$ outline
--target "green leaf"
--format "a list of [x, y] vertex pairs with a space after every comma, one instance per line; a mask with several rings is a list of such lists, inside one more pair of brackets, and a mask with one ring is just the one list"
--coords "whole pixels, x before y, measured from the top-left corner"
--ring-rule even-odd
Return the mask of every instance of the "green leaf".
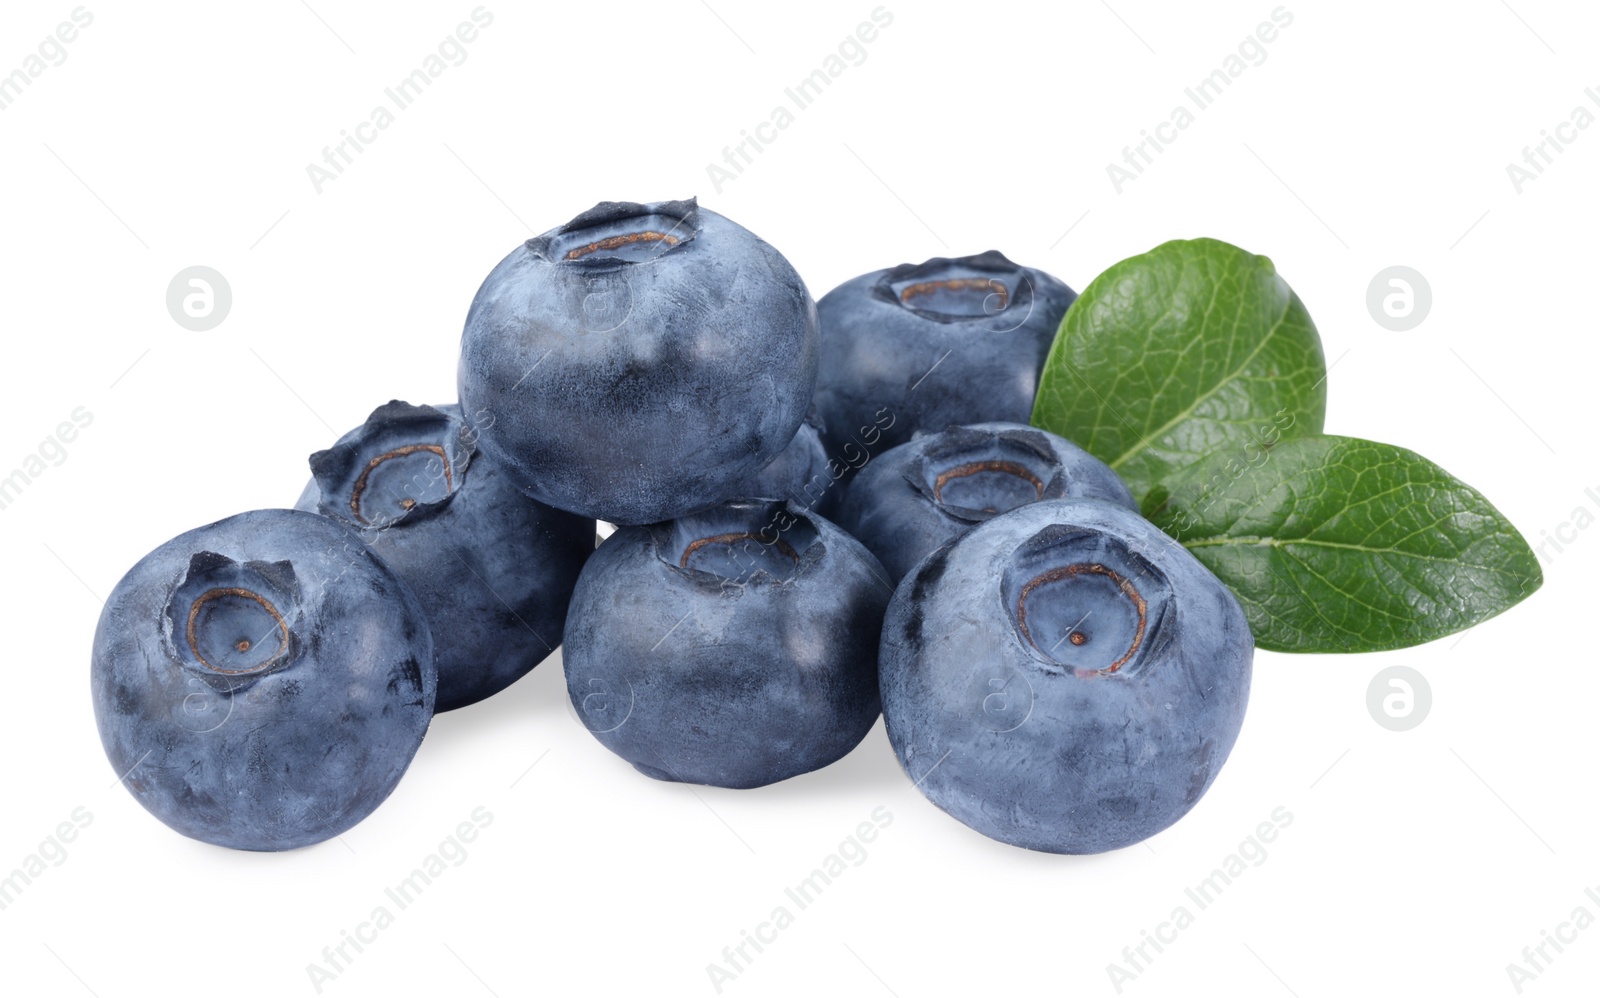
[[1320, 434], [1326, 405], [1326, 370], [1319, 338], [1304, 305], [1276, 272], [1270, 260], [1214, 239], [1172, 241], [1116, 264], [1095, 279], [1067, 311], [1042, 371], [1032, 422], [1080, 445], [1115, 468], [1137, 497], [1210, 452], [1243, 449], [1269, 430], [1281, 436]]
[[1481, 494], [1420, 455], [1395, 446], [1340, 436], [1319, 436], [1266, 443], [1244, 457], [1224, 452], [1211, 456], [1147, 496], [1144, 512], [1230, 586], [1243, 606], [1259, 647], [1293, 652], [1362, 652], [1407, 647], [1463, 630], [1516, 604], [1542, 584], [1540, 563], [1520, 533]]

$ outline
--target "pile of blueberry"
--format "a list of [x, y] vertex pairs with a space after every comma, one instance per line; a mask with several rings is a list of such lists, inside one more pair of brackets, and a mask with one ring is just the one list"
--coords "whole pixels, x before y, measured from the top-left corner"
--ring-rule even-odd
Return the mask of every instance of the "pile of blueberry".
[[[182, 534], [145, 556], [117, 585], [98, 624], [91, 669], [95, 710], [106, 753], [139, 802], [176, 831], [238, 849], [283, 850], [326, 840], [366, 817], [395, 789], [436, 711], [464, 707], [505, 689], [560, 646], [575, 712], [601, 743], [650, 777], [733, 788], [759, 787], [832, 764], [858, 745], [881, 712], [901, 765], [928, 799], [980, 833], [1030, 849], [1085, 854], [1137, 843], [1181, 818], [1209, 787], [1239, 733], [1251, 680], [1252, 636], [1234, 596], [1183, 548], [1144, 520], [1117, 474], [1070, 441], [1027, 425], [1042, 364], [1075, 293], [1059, 280], [993, 252], [877, 271], [847, 282], [814, 304], [800, 276], [774, 248], [730, 220], [691, 201], [603, 204], [518, 247], [489, 274], [472, 302], [461, 343], [458, 404], [389, 403], [310, 460], [312, 478], [294, 508], [251, 511]], [[597, 548], [596, 520], [618, 526]]]

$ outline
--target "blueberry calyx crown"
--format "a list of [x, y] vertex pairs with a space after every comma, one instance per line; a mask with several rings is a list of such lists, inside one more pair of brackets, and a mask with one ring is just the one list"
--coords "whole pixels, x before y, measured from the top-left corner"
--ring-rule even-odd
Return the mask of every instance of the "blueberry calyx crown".
[[698, 199], [645, 203], [623, 202], [602, 202], [575, 217], [564, 225], [527, 241], [526, 246], [535, 258], [549, 263], [605, 269], [652, 261], [687, 244], [699, 234]]
[[[1015, 611], [1018, 628], [1029, 642], [1048, 656], [1053, 655], [1055, 647], [1046, 650], [1041, 647], [1027, 626], [1027, 607], [1029, 596], [1040, 587], [1081, 575], [1101, 575], [1107, 577], [1128, 600], [1135, 613], [1134, 631], [1125, 651], [1111, 663], [1095, 671], [1105, 674], [1114, 673], [1135, 655], [1143, 641], [1147, 625], [1148, 604], [1126, 578], [1107, 566], [1094, 562], [1080, 562], [1056, 567], [1039, 574], [1024, 584], [1017, 600]], [[1088, 645], [1095, 627], [1087, 621], [1092, 611], [1067, 629], [1059, 640], [1067, 640], [1072, 646], [1081, 647]]]
[[1025, 429], [999, 431], [953, 426], [924, 443], [904, 474], [908, 483], [945, 514], [966, 522], [978, 523], [1025, 504], [1067, 495], [1069, 478], [1045, 435]]
[[702, 548], [718, 546], [746, 545], [750, 542], [769, 544], [780, 554], [789, 559], [791, 563], [797, 565], [800, 557], [787, 542], [780, 538], [774, 541], [765, 541], [759, 533], [751, 532], [734, 532], [699, 538], [689, 543], [684, 549], [679, 560], [679, 568], [689, 568], [691, 560]]
[[1045, 664], [1064, 669], [1081, 678], [1136, 673], [1144, 662], [1152, 660], [1171, 639], [1176, 628], [1173, 590], [1166, 576], [1136, 550], [1138, 544], [1080, 527], [1058, 524], [1041, 530], [1010, 553], [1001, 578], [1002, 596], [1021, 644]]
[[439, 511], [461, 487], [475, 448], [469, 428], [459, 418], [437, 408], [393, 401], [375, 410], [364, 423], [331, 448], [311, 455], [310, 465], [320, 493], [319, 510], [359, 529], [383, 529]]
[[903, 264], [887, 271], [872, 288], [874, 297], [936, 323], [971, 323], [982, 319], [981, 327], [997, 332], [1018, 328], [1027, 317], [1033, 305], [1034, 289], [1029, 273], [996, 250], [959, 258], [934, 257], [919, 264]]
[[167, 607], [166, 629], [179, 661], [203, 673], [224, 676], [255, 676], [290, 663], [297, 644], [294, 630], [300, 595], [298, 580], [291, 562], [237, 561], [215, 552], [203, 551], [193, 555], [184, 578], [174, 588]]
[[657, 557], [679, 573], [694, 580], [726, 590], [747, 585], [781, 584], [797, 578], [805, 566], [821, 555], [823, 545], [818, 530], [808, 517], [784, 501], [736, 500], [651, 527]]

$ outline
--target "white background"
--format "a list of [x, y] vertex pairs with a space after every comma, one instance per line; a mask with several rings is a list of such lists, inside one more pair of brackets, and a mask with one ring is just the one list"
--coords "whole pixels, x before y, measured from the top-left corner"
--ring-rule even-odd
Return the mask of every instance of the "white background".
[[[1159, 4], [1129, 0], [927, 7], [891, 0], [892, 25], [736, 179], [718, 191], [706, 171], [869, 16], [874, 1], [487, 5], [494, 22], [338, 179], [317, 192], [305, 172], [470, 15], [474, 5], [285, 0], [267, 4], [88, 4], [94, 23], [0, 115], [3, 363], [0, 475], [22, 464], [78, 405], [94, 422], [0, 515], [7, 656], [0, 728], [0, 874], [24, 860], [79, 806], [93, 822], [0, 916], [6, 994], [314, 995], [307, 971], [480, 805], [494, 817], [466, 855], [328, 984], [326, 995], [715, 994], [707, 971], [880, 805], [893, 824], [722, 993], [756, 995], [1116, 994], [1107, 971], [1279, 806], [1293, 824], [1122, 993], [1138, 995], [1515, 995], [1506, 967], [1600, 891], [1593, 780], [1598, 701], [1593, 573], [1600, 533], [1571, 526], [1576, 507], [1600, 514], [1595, 446], [1597, 126], [1518, 194], [1505, 169], [1600, 87], [1600, 17], [1556, 0], [1288, 3], [1293, 25], [1134, 182], [1117, 193], [1105, 172], [1270, 15], [1273, 0]], [[694, 195], [779, 246], [819, 295], [852, 275], [909, 260], [996, 248], [1082, 288], [1107, 265], [1173, 237], [1215, 236], [1271, 256], [1317, 320], [1331, 365], [1329, 430], [1409, 445], [1484, 491], [1537, 546], [1560, 530], [1572, 543], [1546, 547], [1547, 585], [1526, 603], [1466, 634], [1401, 652], [1347, 657], [1258, 654], [1250, 714], [1229, 764], [1192, 815], [1147, 844], [1088, 859], [1034, 854], [985, 840], [927, 804], [900, 773], [880, 727], [837, 766], [758, 791], [732, 792], [650, 782], [601, 748], [570, 714], [557, 659], [490, 703], [439, 717], [396, 795], [343, 839], [284, 855], [237, 854], [179, 837], [140, 809], [103, 758], [90, 707], [87, 664], [100, 601], [134, 560], [175, 533], [244, 509], [292, 503], [307, 476], [305, 458], [385, 400], [452, 401], [459, 327], [478, 282], [514, 245], [602, 199], [650, 200]], [[1372, 676], [1394, 663], [1415, 667], [1432, 684], [1433, 713], [1409, 733], [1381, 729], [1364, 706]], [[1364, 304], [1369, 280], [1393, 263], [1417, 268], [1432, 283], [1433, 312], [1408, 333], [1380, 328]], [[168, 281], [199, 263], [232, 283], [233, 312], [210, 332], [181, 329], [164, 307]], [[19, 67], [75, 6], [67, 0], [0, 9], [0, 74]], [[1579, 933], [1525, 994], [1591, 995], [1600, 974], [1600, 926]]]

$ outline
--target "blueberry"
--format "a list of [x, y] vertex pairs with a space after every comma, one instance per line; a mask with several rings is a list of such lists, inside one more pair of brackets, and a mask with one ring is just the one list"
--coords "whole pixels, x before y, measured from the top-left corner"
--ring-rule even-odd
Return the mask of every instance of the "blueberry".
[[1134, 844], [1168, 827], [1190, 810], [1210, 786], [1239, 734], [1248, 696], [1253, 646], [1245, 616], [1229, 590], [1182, 547], [1130, 510], [1096, 500], [1062, 499], [1031, 503], [993, 518], [926, 558], [900, 583], [886, 616], [879, 659], [887, 734], [903, 766], [929, 800], [978, 832], [1014, 845], [1057, 853], [1094, 853]]
[[463, 421], [458, 405], [416, 406], [394, 400], [374, 411], [363, 425], [344, 435], [333, 447], [310, 456], [313, 477], [296, 507], [330, 516], [355, 529], [416, 594], [428, 618], [436, 646], [439, 712], [467, 705], [497, 693], [530, 671], [559, 645], [568, 602], [582, 564], [594, 548], [594, 521], [542, 505], [523, 494], [493, 457], [476, 448], [477, 432]]
[[458, 383], [464, 412], [483, 429], [482, 447], [507, 463], [532, 497], [555, 507], [618, 524], [656, 523], [725, 500], [790, 442], [807, 411], [816, 377], [816, 312], [805, 285], [781, 254], [744, 228], [690, 200], [644, 204], [605, 202], [514, 250], [488, 275], [472, 303], [463, 334]]
[[866, 735], [880, 712], [876, 666], [877, 640], [890, 589], [870, 552], [836, 526], [792, 503], [734, 501], [675, 521], [618, 529], [591, 557], [580, 577], [567, 622], [564, 658], [568, 690], [579, 716], [600, 742], [650, 777], [733, 788], [762, 786], [828, 765], [845, 755]]
[[809, 421], [802, 424], [788, 446], [763, 468], [737, 488], [734, 494], [738, 496], [789, 500], [832, 520], [843, 494], [843, 487], [830, 463], [817, 427]]
[[423, 737], [433, 713], [436, 689], [432, 639], [421, 607], [410, 589], [348, 529], [324, 517], [292, 510], [262, 510], [242, 514], [184, 533], [152, 551], [122, 578], [107, 601], [95, 636], [91, 675], [96, 720], [109, 761], [138, 801], [165, 824], [192, 838], [237, 849], [276, 851], [314, 844], [347, 830], [378, 807], [398, 783]]
[[925, 556], [980, 523], [1023, 504], [1051, 498], [1093, 498], [1136, 509], [1133, 497], [1112, 468], [1060, 436], [1021, 424], [996, 422], [950, 428], [941, 433], [921, 434], [870, 462], [851, 482], [836, 522], [863, 542], [897, 582]]
[[[1026, 423], [1030, 420], [1040, 372], [1060, 322], [1077, 295], [1070, 287], [1042, 271], [1019, 266], [995, 250], [956, 259], [937, 258], [862, 275], [830, 291], [818, 303], [821, 352], [815, 403], [831, 452], [844, 447], [847, 437], [865, 427], [883, 427], [883, 448], [905, 443], [919, 430], [940, 431], [948, 426], [993, 421]], [[892, 414], [892, 425], [884, 426], [884, 413]]]

